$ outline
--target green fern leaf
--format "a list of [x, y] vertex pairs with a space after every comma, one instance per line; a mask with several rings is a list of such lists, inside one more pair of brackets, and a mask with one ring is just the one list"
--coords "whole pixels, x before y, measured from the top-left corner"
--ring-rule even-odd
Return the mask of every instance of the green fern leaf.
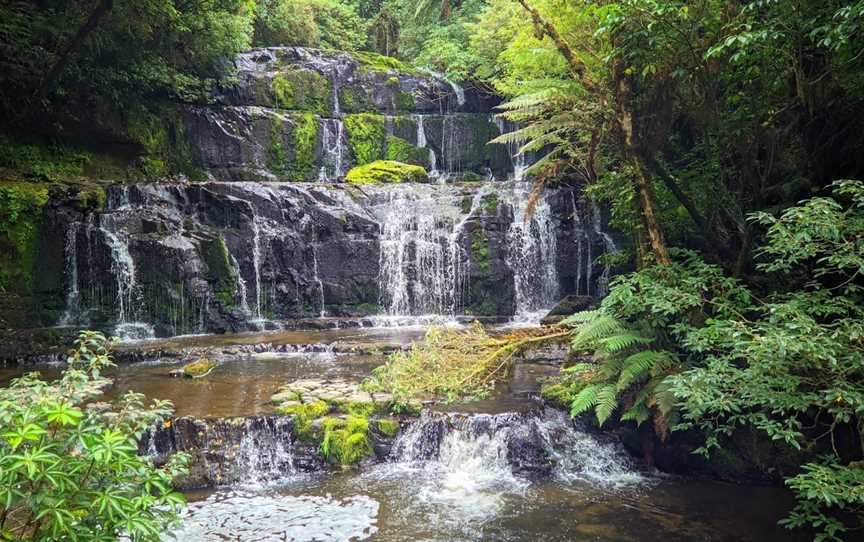
[[617, 334], [600, 340], [602, 346], [607, 353], [617, 353], [634, 347], [638, 345], [650, 344], [653, 340], [650, 338], [644, 337], [630, 333]]
[[602, 426], [608, 419], [618, 405], [618, 394], [614, 385], [600, 385], [597, 393], [595, 410], [598, 422]]
[[589, 385], [580, 391], [571, 404], [571, 416], [575, 417], [585, 412], [591, 408], [597, 403], [599, 386], [595, 385]]
[[647, 379], [650, 375], [655, 364], [662, 363], [668, 357], [668, 353], [664, 351], [645, 350], [631, 355], [624, 360], [617, 384], [617, 390], [622, 391], [630, 387], [633, 383]]

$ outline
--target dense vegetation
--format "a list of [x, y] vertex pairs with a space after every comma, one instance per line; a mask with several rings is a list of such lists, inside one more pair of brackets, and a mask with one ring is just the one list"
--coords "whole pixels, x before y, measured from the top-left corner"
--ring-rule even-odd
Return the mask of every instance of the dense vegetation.
[[[0, 165], [46, 181], [81, 173], [87, 161], [64, 146], [123, 141], [150, 155], [173, 136], [154, 128], [154, 102], [205, 102], [212, 87], [232, 75], [225, 69], [230, 56], [253, 45], [294, 45], [380, 52], [499, 93], [505, 100], [500, 113], [523, 128], [498, 140], [542, 156], [531, 168], [537, 191], [555, 184], [584, 186], [587, 195], [611, 209], [611, 223], [630, 239], [613, 261], [623, 271], [599, 309], [570, 317], [573, 353], [581, 358], [547, 394], [570, 405], [574, 416], [591, 410], [601, 425], [611, 419], [649, 429], [662, 441], [679, 431], [698, 431], [705, 439], [699, 451], [709, 454], [744, 426], [801, 452], [801, 468], [786, 479], [799, 500], [786, 525], [812, 527], [820, 540], [851, 538], [864, 526], [864, 225], [864, 187], [858, 179], [864, 178], [864, 4], [861, 0], [791, 1], [769, 0], [259, 0], [156, 1], [92, 0], [85, 2], [4, 2], [0, 7], [0, 109], [4, 131], [17, 139], [2, 139]], [[98, 420], [57, 399], [39, 404], [40, 421], [15, 423], [3, 442], [4, 461], [18, 461], [11, 474], [39, 487], [18, 448], [51, 455], [51, 461], [80, 462], [82, 458], [40, 448], [69, 446], [58, 439]], [[25, 520], [26, 530], [51, 529], [65, 521], [88, 527], [90, 515], [78, 517], [46, 497], [10, 508], [52, 520]], [[58, 146], [49, 161], [39, 148], [20, 144], [21, 134], [45, 136]], [[422, 384], [392, 368], [378, 375], [398, 391]], [[38, 193], [29, 199], [6, 197], [5, 206], [23, 213], [41, 201]], [[25, 219], [13, 219], [2, 234], [24, 240], [30, 227]], [[56, 397], [57, 389], [27, 378], [6, 394], [25, 388]], [[151, 157], [139, 164], [145, 175], [169, 166]], [[439, 378], [422, 391], [459, 393]], [[99, 376], [91, 371], [70, 373], [76, 381]], [[93, 500], [85, 484], [75, 498]], [[9, 492], [5, 509], [20, 498]], [[420, 353], [407, 354], [408, 369]]]
[[171, 404], [160, 400], [146, 407], [143, 395], [129, 391], [113, 405], [97, 401], [111, 381], [102, 376], [102, 371], [111, 365], [110, 342], [99, 332], [83, 332], [68, 355], [67, 367], [58, 381], [42, 381], [36, 372], [13, 381], [9, 387], [0, 388], [0, 424], [4, 428], [0, 445], [0, 540], [115, 540], [123, 534], [133, 540], [160, 540], [165, 528], [174, 523], [185, 499], [171, 489], [172, 479], [185, 470], [185, 456], [177, 453], [165, 467], [156, 468], [150, 458], [139, 456], [137, 440], [147, 428], [169, 416]]

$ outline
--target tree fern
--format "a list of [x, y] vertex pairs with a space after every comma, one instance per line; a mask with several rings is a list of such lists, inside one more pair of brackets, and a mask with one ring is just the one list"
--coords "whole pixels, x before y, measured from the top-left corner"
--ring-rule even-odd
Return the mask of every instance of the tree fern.
[[571, 342], [571, 348], [576, 351], [592, 347], [600, 340], [608, 337], [614, 334], [621, 334], [628, 331], [622, 322], [615, 318], [607, 315], [602, 314], [594, 319], [586, 323], [578, 330]]

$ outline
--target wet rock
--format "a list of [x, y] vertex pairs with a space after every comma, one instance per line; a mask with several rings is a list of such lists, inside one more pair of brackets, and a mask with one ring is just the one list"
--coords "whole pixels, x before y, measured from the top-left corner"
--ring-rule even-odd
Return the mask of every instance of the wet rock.
[[170, 371], [169, 374], [175, 377], [198, 378], [204, 377], [212, 371], [217, 366], [216, 362], [206, 358], [200, 358], [197, 360], [187, 364], [179, 369]]
[[591, 309], [596, 306], [597, 302], [596, 298], [590, 296], [578, 295], [568, 295], [558, 302], [541, 321], [541, 325], [550, 325], [558, 323], [566, 317], [578, 312]]

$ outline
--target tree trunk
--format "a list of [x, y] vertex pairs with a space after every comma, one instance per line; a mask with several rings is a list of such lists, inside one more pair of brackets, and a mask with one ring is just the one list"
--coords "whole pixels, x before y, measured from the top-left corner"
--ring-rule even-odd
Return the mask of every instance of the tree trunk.
[[623, 60], [619, 58], [613, 61], [613, 71], [615, 82], [615, 98], [619, 128], [622, 135], [625, 155], [633, 171], [633, 183], [640, 209], [640, 213], [645, 227], [645, 232], [656, 262], [662, 265], [667, 265], [671, 263], [666, 246], [662, 227], [660, 223], [650, 179], [648, 175], [645, 158], [642, 156], [635, 124], [632, 85]]
[[95, 9], [69, 42], [64, 47], [60, 55], [50, 69], [36, 93], [37, 101], [41, 101], [51, 91], [73, 55], [82, 45], [91, 32], [97, 27], [101, 19], [110, 12], [113, 7], [114, 0], [100, 0]]

